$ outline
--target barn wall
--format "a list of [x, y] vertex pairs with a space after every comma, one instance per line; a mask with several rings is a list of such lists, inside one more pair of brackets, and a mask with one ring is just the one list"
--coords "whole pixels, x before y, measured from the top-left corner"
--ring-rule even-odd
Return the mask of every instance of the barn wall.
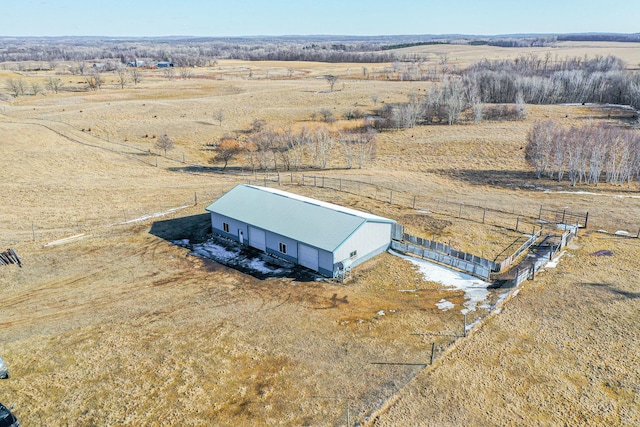
[[[211, 212], [212, 230], [214, 233], [234, 240], [239, 242], [239, 235], [238, 230], [242, 230], [244, 234], [245, 241], [239, 243], [248, 244], [248, 227], [246, 223], [242, 222], [226, 216]], [[223, 230], [223, 223], [229, 223], [229, 231], [228, 233]]]
[[[279, 235], [279, 234], [266, 231], [266, 242], [267, 252], [276, 256], [286, 259], [295, 263], [297, 260], [298, 255], [297, 252], [297, 241], [293, 239]], [[279, 243], [281, 242], [287, 245], [287, 252], [288, 253], [284, 254], [279, 251]]]
[[366, 222], [353, 233], [335, 252], [335, 264], [348, 258], [351, 252], [357, 251], [357, 255], [353, 260], [353, 266], [355, 266], [388, 248], [391, 241], [391, 223]]

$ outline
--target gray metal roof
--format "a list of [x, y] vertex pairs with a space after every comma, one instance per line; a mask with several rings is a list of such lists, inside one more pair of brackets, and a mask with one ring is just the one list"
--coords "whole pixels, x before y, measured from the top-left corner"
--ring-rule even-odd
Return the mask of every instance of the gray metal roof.
[[395, 223], [395, 221], [371, 214], [279, 190], [263, 187], [244, 185], [238, 185], [206, 208], [209, 211], [217, 213], [281, 235], [327, 251], [333, 251], [366, 221], [375, 222]]

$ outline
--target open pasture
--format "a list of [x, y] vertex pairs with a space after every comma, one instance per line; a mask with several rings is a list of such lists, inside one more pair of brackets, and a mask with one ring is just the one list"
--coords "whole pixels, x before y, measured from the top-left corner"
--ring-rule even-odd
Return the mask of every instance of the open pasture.
[[[194, 69], [191, 79], [167, 79], [160, 70], [144, 70], [143, 81], [120, 88], [112, 75], [99, 91], [85, 91], [78, 76], [60, 75], [70, 90], [0, 101], [0, 168], [3, 172], [0, 248], [14, 247], [25, 266], [0, 266], [0, 350], [13, 375], [1, 388], [0, 401], [13, 404], [23, 425], [136, 425], [345, 425], [375, 414], [380, 425], [536, 424], [578, 424], [592, 420], [631, 426], [638, 423], [637, 356], [638, 306], [637, 260], [640, 240], [601, 234], [595, 230], [639, 232], [640, 202], [638, 187], [570, 187], [566, 181], [536, 180], [523, 155], [527, 133], [535, 119], [552, 118], [573, 124], [603, 117], [600, 111], [584, 106], [527, 106], [526, 121], [426, 126], [380, 133], [375, 158], [362, 169], [346, 169], [338, 146], [326, 170], [280, 171], [283, 189], [394, 218], [428, 239], [435, 235], [467, 251], [495, 253], [514, 233], [449, 215], [430, 214], [357, 195], [297, 184], [303, 174], [358, 180], [414, 194], [437, 211], [443, 201], [498, 208], [516, 215], [536, 216], [541, 205], [590, 214], [589, 226], [554, 269], [545, 271], [467, 338], [462, 338], [464, 293], [423, 279], [414, 264], [386, 253], [361, 266], [347, 285], [280, 278], [261, 280], [201, 258], [170, 242], [178, 239], [205, 240], [209, 225], [203, 207], [234, 186], [263, 175], [251, 173], [246, 157], [230, 162], [231, 175], [211, 172], [209, 144], [226, 134], [246, 132], [255, 118], [275, 127], [318, 127], [314, 114], [327, 107], [339, 118], [330, 129], [352, 124], [341, 116], [354, 107], [371, 113], [385, 103], [402, 102], [412, 93], [426, 92], [432, 83], [362, 79], [362, 65], [372, 70], [383, 65], [221, 61], [216, 66]], [[435, 57], [443, 50], [462, 65], [498, 55], [488, 46], [467, 47], [463, 57], [456, 46], [433, 45], [419, 47]], [[640, 62], [628, 45], [580, 44], [574, 52], [595, 55], [614, 47], [631, 66]], [[0, 69], [0, 80], [19, 76], [28, 81], [46, 81], [49, 71], [18, 73]], [[177, 145], [165, 155], [154, 144], [166, 132]], [[469, 312], [469, 323], [489, 314], [487, 306]], [[333, 93], [323, 75], [340, 75]], [[445, 298], [456, 306], [444, 312], [436, 304]], [[613, 257], [593, 257], [593, 251], [611, 249]], [[434, 343], [436, 363], [424, 370]]]

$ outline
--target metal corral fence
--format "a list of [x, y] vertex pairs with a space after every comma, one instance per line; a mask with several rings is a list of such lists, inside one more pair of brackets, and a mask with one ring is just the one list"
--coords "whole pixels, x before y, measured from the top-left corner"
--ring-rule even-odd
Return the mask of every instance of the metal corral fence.
[[560, 237], [554, 236], [547, 236], [541, 243], [535, 255], [528, 264], [520, 265], [514, 269], [514, 285], [517, 286], [525, 280], [534, 278], [536, 272], [550, 261], [577, 235], [578, 227], [567, 227]]
[[431, 250], [425, 247], [409, 243], [392, 240], [391, 249], [397, 250], [404, 253], [408, 253], [446, 265], [453, 267], [459, 270], [467, 272], [473, 276], [488, 280], [492, 269], [488, 266], [483, 266], [464, 259], [458, 258], [458, 256], [469, 256], [478, 258], [470, 254], [465, 254], [461, 252], [453, 250], [451, 255]]
[[403, 226], [399, 224], [395, 224], [392, 230], [392, 239], [391, 248], [405, 253], [410, 253], [467, 272], [472, 275], [483, 279], [488, 280], [492, 271], [493, 271], [499, 266], [494, 262], [478, 256], [455, 249], [448, 245], [438, 242], [414, 236], [403, 232]]
[[542, 233], [542, 228], [539, 231], [530, 235], [526, 235], [522, 236], [527, 239], [512, 253], [509, 252], [515, 245], [521, 241], [521, 239], [516, 240], [494, 259], [494, 263], [499, 259], [506, 254], [506, 256], [500, 263], [496, 264], [494, 271], [498, 272], [504, 270], [513, 264], [513, 263], [523, 252], [527, 250], [540, 238]]
[[588, 212], [584, 213], [578, 213], [555, 209], [545, 208], [541, 205], [540, 209], [538, 219], [545, 222], [559, 224], [567, 224], [576, 225], [581, 228], [586, 228], [588, 224], [589, 214]]
[[365, 182], [346, 179], [321, 176], [302, 175], [300, 184], [303, 185], [327, 188], [371, 198], [376, 200], [424, 211], [428, 213], [435, 213], [495, 226], [503, 227], [507, 229], [524, 232], [535, 233], [536, 228], [540, 227], [539, 218], [496, 209], [466, 204], [446, 199], [437, 199], [421, 197], [409, 192], [396, 190]]

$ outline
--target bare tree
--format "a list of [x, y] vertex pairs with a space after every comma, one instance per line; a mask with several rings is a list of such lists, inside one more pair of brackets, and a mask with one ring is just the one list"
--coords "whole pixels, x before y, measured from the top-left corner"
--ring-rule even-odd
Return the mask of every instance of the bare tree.
[[552, 153], [555, 125], [553, 121], [537, 121], [527, 135], [528, 141], [525, 152], [525, 158], [534, 166], [536, 178], [540, 179], [547, 171], [550, 165], [550, 161]]
[[374, 105], [375, 106], [376, 106], [379, 99], [379, 95], [378, 94], [375, 94], [371, 95], [371, 100], [373, 101]]
[[131, 80], [133, 81], [134, 85], [136, 85], [141, 82], [142, 78], [142, 74], [140, 70], [136, 67], [133, 67], [130, 71]]
[[335, 144], [335, 140], [328, 130], [327, 128], [319, 128], [314, 135], [313, 142], [315, 146], [315, 151], [314, 155], [316, 164], [318, 167], [323, 169], [326, 168], [328, 163], [331, 156], [332, 150]]
[[127, 83], [128, 82], [127, 73], [126, 67], [122, 65], [118, 67], [116, 71], [118, 76], [118, 82], [121, 88], [123, 89]]
[[53, 77], [49, 77], [47, 80], [46, 84], [46, 88], [52, 92], [57, 94], [62, 88], [64, 84], [60, 78]]
[[193, 73], [191, 69], [190, 68], [185, 66], [186, 67], [180, 67], [179, 71], [180, 75], [180, 77], [184, 80], [190, 79], [191, 78]]
[[336, 121], [336, 119], [333, 113], [330, 109], [326, 108], [322, 108], [320, 111], [320, 115], [321, 115], [323, 121], [327, 123], [332, 123]]
[[97, 69], [94, 69], [92, 73], [89, 75], [85, 76], [85, 80], [89, 89], [94, 91], [99, 89], [103, 86], [104, 81], [100, 73]]
[[31, 84], [31, 88], [33, 96], [35, 96], [39, 94], [40, 93], [44, 93], [42, 85], [38, 82], [34, 82]]
[[219, 126], [221, 126], [222, 122], [225, 118], [225, 115], [223, 110], [222, 109], [218, 109], [214, 114], [214, 118], [219, 122]]
[[339, 77], [340, 76], [333, 75], [329, 74], [331, 75], [326, 75], [325, 78], [328, 82], [330, 85], [330, 92], [333, 92], [334, 90], [335, 83], [338, 81]]
[[163, 69], [163, 76], [169, 80], [173, 80], [175, 77], [175, 71], [173, 67], [167, 67]]
[[25, 84], [24, 80], [20, 78], [18, 79], [9, 78], [6, 83], [7, 87], [7, 88], [11, 94], [15, 97], [18, 97], [25, 94]]
[[173, 149], [175, 145], [173, 140], [166, 134], [163, 134], [163, 135], [159, 137], [155, 145], [155, 147], [159, 149], [164, 151], [164, 155], [166, 156], [168, 150], [169, 150]]
[[230, 136], [223, 136], [220, 140], [216, 148], [216, 155], [210, 159], [210, 163], [215, 164], [215, 163], [224, 162], [223, 171], [227, 168], [228, 162], [238, 155], [242, 150], [241, 146], [237, 139]]

